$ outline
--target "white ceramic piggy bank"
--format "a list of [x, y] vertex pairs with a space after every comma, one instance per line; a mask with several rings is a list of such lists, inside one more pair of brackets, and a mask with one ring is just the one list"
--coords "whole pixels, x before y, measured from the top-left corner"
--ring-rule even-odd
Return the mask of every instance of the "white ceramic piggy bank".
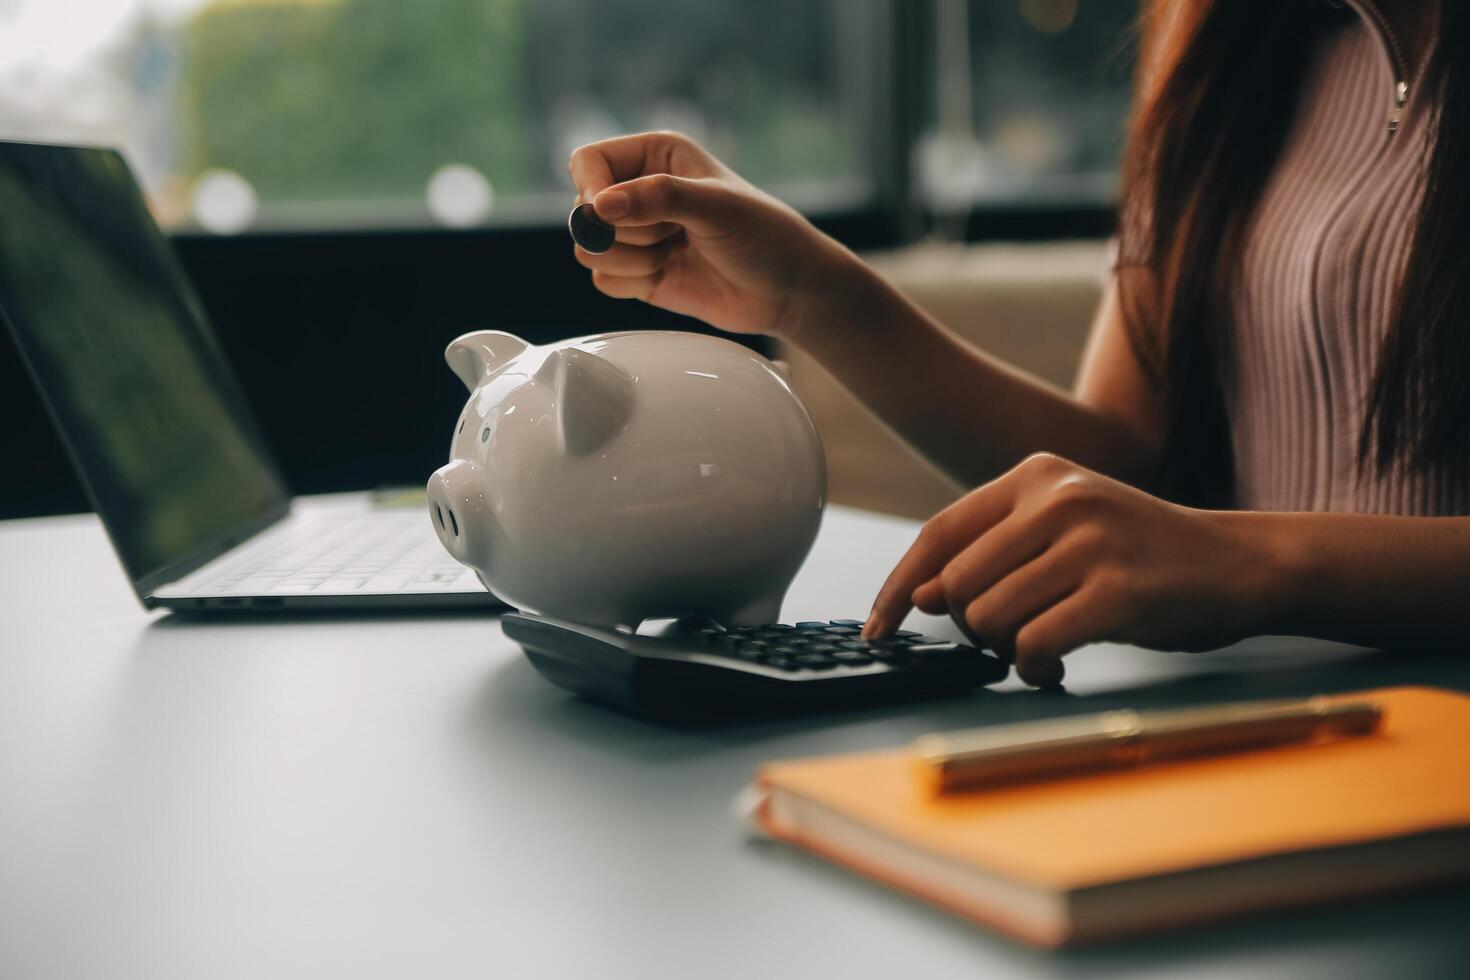
[[428, 487], [430, 518], [445, 547], [501, 599], [521, 609], [592, 625], [635, 627], [645, 619], [704, 614], [730, 626], [777, 622], [784, 594], [815, 538], [825, 501], [825, 460], [818, 436], [806, 411], [771, 362], [730, 340], [677, 332], [615, 332], [536, 347], [506, 333], [485, 331], [460, 336], [446, 351], [446, 360], [472, 393], [457, 425], [448, 464], [432, 475]]

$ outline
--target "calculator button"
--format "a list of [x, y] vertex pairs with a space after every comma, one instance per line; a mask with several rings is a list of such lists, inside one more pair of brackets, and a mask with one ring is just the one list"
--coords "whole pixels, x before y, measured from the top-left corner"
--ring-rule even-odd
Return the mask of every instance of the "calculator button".
[[907, 630], [896, 630], [893, 635], [900, 638], [923, 638], [921, 634], [915, 631]]
[[816, 654], [804, 654], [796, 658], [796, 662], [805, 668], [816, 670], [825, 670], [834, 668], [837, 664], [834, 660], [824, 655]]
[[852, 627], [842, 626], [831, 626], [826, 628], [825, 633], [840, 636], [854, 636], [860, 634], [860, 629]]
[[820, 653], [825, 654], [834, 652], [840, 649], [837, 644], [826, 642], [812, 642], [805, 644], [805, 649], [811, 653]]
[[851, 640], [849, 641], [843, 641], [838, 644], [840, 648], [851, 651], [867, 652], [871, 649], [868, 643], [858, 640]]
[[820, 621], [801, 621], [796, 624], [796, 629], [804, 631], [813, 630], [824, 630], [828, 627], [828, 623]]
[[864, 623], [861, 621], [850, 619], [835, 619], [830, 621], [830, 625], [836, 627], [843, 627], [852, 628], [860, 630]]
[[784, 656], [771, 656], [764, 662], [768, 666], [785, 671], [796, 671], [801, 668], [794, 659]]
[[864, 653], [852, 650], [839, 650], [838, 652], [831, 654], [832, 659], [843, 665], [852, 666], [868, 665], [874, 662], [873, 658]]
[[787, 644], [782, 644], [770, 648], [769, 652], [772, 657], [794, 657], [802, 654], [803, 650], [799, 646]]

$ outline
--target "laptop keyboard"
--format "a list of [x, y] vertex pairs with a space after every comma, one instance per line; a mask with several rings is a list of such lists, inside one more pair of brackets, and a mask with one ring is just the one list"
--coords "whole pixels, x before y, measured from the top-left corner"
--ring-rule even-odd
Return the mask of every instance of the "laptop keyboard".
[[322, 517], [283, 532], [278, 539], [220, 570], [219, 575], [202, 580], [189, 591], [198, 594], [281, 595], [361, 593], [430, 592], [481, 588], [471, 571], [448, 555], [431, 530], [422, 513], [415, 510], [400, 514], [380, 512], [340, 517]]

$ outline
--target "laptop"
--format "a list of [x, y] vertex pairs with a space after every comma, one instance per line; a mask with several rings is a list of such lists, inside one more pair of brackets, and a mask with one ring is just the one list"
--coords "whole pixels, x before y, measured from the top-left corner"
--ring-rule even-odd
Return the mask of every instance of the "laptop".
[[151, 217], [132, 171], [115, 150], [0, 142], [0, 317], [11, 331], [95, 509], [143, 605], [200, 612], [309, 608], [500, 606], [471, 571], [448, 556], [432, 530], [425, 506], [373, 507], [362, 494], [356, 506], [296, 508], [217, 339], [169, 244]]

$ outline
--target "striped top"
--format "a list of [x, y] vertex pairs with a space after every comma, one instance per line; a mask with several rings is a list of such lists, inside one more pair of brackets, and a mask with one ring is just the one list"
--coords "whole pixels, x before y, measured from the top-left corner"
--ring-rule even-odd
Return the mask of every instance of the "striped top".
[[[1425, 151], [1433, 124], [1433, 95], [1413, 88], [1418, 71], [1406, 69], [1400, 46], [1370, 0], [1348, 0], [1337, 9], [1322, 7], [1321, 25], [1296, 102], [1294, 120], [1247, 230], [1232, 321], [1226, 404], [1234, 455], [1236, 506], [1254, 510], [1331, 511], [1419, 515], [1470, 514], [1470, 481], [1447, 471], [1379, 474], [1358, 464], [1359, 436], [1381, 347], [1390, 326], [1396, 282], [1411, 243], [1414, 219], [1424, 188]], [[1408, 81], [1402, 101], [1398, 83]]]

